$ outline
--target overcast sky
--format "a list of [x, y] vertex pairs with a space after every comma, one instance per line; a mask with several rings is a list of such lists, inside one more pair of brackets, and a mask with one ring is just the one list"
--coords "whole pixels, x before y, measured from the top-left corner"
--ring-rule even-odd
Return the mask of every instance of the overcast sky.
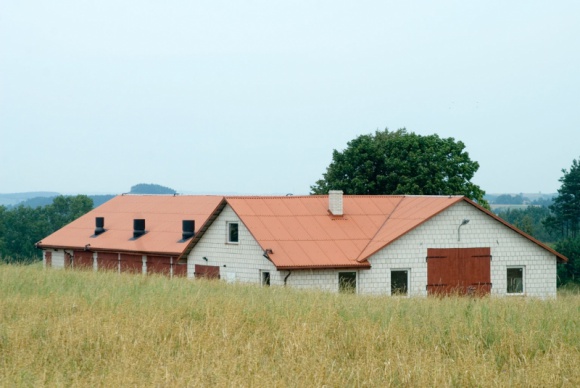
[[561, 170], [580, 157], [580, 1], [212, 1], [170, 0], [28, 1], [0, 1], [0, 193], [49, 190], [64, 193], [123, 193], [136, 183], [158, 183], [185, 193], [306, 194], [331, 161], [332, 149], [342, 150], [354, 137], [388, 127], [391, 131], [403, 127], [421, 135], [435, 134], [463, 141], [471, 158], [481, 164], [473, 181], [488, 193], [554, 193], [560, 186]]

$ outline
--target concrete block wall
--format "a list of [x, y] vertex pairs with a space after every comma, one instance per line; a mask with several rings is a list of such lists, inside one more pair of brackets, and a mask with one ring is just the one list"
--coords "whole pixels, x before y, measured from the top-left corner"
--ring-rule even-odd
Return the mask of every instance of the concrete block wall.
[[[524, 268], [524, 295], [544, 298], [556, 296], [556, 257], [529, 240], [465, 202], [460, 202], [431, 219], [375, 254], [369, 260], [372, 266], [372, 270], [360, 271], [359, 292], [373, 294], [390, 294], [391, 283], [390, 272], [394, 269], [406, 269], [410, 270], [409, 294], [413, 296], [426, 295], [427, 273], [426, 257], [428, 248], [461, 248], [490, 247], [492, 256], [491, 269], [492, 295], [507, 295], [507, 268], [511, 266], [520, 266]], [[470, 219], [469, 223], [460, 228], [460, 241], [458, 241], [458, 228], [463, 219]]]
[[[312, 288], [327, 291], [338, 292], [338, 272], [359, 272], [356, 270], [330, 270], [294, 270], [287, 279], [287, 285], [298, 288]], [[357, 279], [357, 285], [358, 283], [358, 277]]]
[[[287, 271], [277, 271], [276, 267], [267, 259], [263, 255], [263, 250], [228, 204], [224, 209], [205, 233], [203, 237], [192, 250], [188, 256], [188, 278], [194, 278], [195, 265], [208, 265], [220, 267], [220, 277], [224, 280], [229, 281], [261, 283], [261, 271], [270, 271], [270, 285], [283, 285]], [[238, 243], [227, 243], [227, 222], [238, 222]], [[208, 258], [206, 262], [202, 257]]]
[[48, 250], [43, 250], [43, 264], [45, 268], [46, 266], [46, 257], [45, 255], [47, 251], [51, 252], [52, 256], [52, 263], [51, 267], [53, 268], [60, 269], [64, 269], [64, 254], [63, 250], [57, 250], [59, 251], [52, 249]]

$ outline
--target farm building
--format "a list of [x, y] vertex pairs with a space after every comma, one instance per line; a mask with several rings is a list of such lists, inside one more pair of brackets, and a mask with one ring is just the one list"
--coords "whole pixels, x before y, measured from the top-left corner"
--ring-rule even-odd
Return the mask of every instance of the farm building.
[[307, 196], [118, 196], [37, 243], [44, 252], [45, 265], [59, 268], [84, 267], [143, 273], [161, 273], [192, 278], [219, 278], [228, 282], [248, 282], [359, 293], [416, 296], [454, 292], [466, 294], [521, 295], [553, 298], [556, 294], [556, 262], [568, 260], [552, 249], [513, 227], [470, 200], [461, 196], [351, 196], [333, 190], [329, 195]]

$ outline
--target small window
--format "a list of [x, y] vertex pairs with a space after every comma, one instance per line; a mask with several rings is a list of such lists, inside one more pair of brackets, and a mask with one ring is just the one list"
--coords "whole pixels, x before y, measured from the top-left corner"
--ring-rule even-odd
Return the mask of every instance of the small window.
[[401, 296], [408, 295], [408, 270], [391, 270], [391, 295], [399, 295]]
[[338, 274], [339, 288], [339, 292], [346, 293], [356, 293], [356, 272], [341, 272]]
[[230, 243], [238, 243], [239, 239], [238, 238], [238, 223], [236, 222], [228, 222], [227, 225], [227, 242]]
[[523, 274], [524, 276], [524, 271], [523, 267], [517, 267], [513, 268], [507, 268], [507, 294], [524, 294], [524, 281]]
[[261, 278], [262, 286], [270, 286], [270, 272], [268, 271], [262, 271], [261, 274]]

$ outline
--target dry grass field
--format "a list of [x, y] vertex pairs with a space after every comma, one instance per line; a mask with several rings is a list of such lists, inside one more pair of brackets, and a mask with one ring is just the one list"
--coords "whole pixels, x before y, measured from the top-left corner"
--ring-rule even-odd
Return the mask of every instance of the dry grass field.
[[525, 298], [398, 298], [358, 296], [198, 281], [106, 273], [44, 270], [39, 266], [5, 266], [0, 266], [0, 386], [281, 386], [299, 387], [392, 386], [511, 386], [580, 387], [580, 296], [577, 291], [562, 292], [556, 300], [545, 301]]

